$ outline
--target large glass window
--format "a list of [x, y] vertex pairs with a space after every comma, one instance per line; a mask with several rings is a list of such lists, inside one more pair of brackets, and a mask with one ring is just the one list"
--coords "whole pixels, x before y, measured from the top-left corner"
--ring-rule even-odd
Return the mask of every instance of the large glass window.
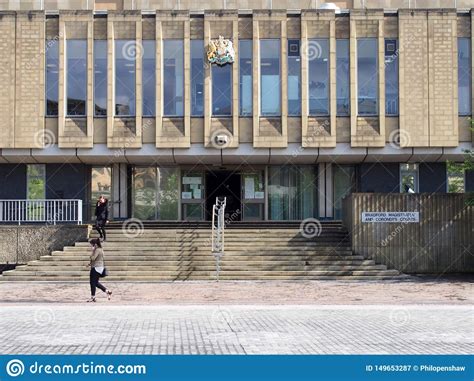
[[107, 116], [107, 44], [107, 40], [94, 40], [94, 116]]
[[300, 47], [300, 40], [288, 40], [288, 96], [288, 115], [297, 116], [301, 115], [301, 70]]
[[91, 169], [91, 216], [94, 216], [95, 208], [98, 198], [102, 195], [106, 197], [109, 201], [109, 205], [113, 204], [112, 203], [112, 166], [93, 166]]
[[182, 218], [185, 220], [201, 220], [204, 218], [205, 200], [205, 177], [203, 171], [190, 171], [188, 172], [183, 172], [181, 180], [181, 192]]
[[163, 98], [164, 116], [184, 116], [184, 68], [183, 45], [183, 40], [163, 40], [163, 67], [164, 65], [163, 79], [164, 91]]
[[400, 193], [417, 193], [419, 188], [418, 164], [400, 164], [400, 178], [401, 182], [400, 187]]
[[136, 78], [136, 54], [131, 54], [136, 43], [136, 40], [115, 40], [115, 114], [119, 116], [134, 116], [136, 111], [136, 92], [135, 88]]
[[334, 185], [334, 219], [342, 219], [342, 203], [343, 199], [353, 191], [355, 182], [355, 170], [354, 166], [347, 166], [333, 165], [334, 173], [333, 177]]
[[59, 55], [58, 40], [47, 40], [46, 43], [46, 112], [46, 116], [58, 116], [58, 99], [59, 67]]
[[230, 116], [232, 113], [232, 65], [228, 64], [221, 66], [214, 64], [211, 66], [212, 78], [212, 114], [215, 116]]
[[240, 76], [239, 82], [240, 98], [239, 96], [240, 104], [240, 116], [251, 116], [253, 112], [252, 107], [253, 109], [253, 78], [252, 76], [253, 40], [239, 40], [239, 54], [240, 58], [239, 63]]
[[280, 54], [281, 44], [279, 39], [264, 39], [260, 41], [260, 79], [261, 83], [260, 90], [261, 116], [279, 116], [281, 113], [281, 85], [280, 62]]
[[67, 116], [86, 116], [87, 86], [87, 40], [66, 40], [66, 51], [67, 63], [66, 67], [67, 79]]
[[460, 115], [471, 115], [472, 111], [471, 101], [472, 103], [471, 74], [471, 42], [470, 38], [459, 38], [458, 41], [458, 99], [458, 107]]
[[399, 76], [398, 57], [399, 53], [398, 48], [398, 43], [396, 39], [387, 39], [385, 42], [385, 85], [386, 115], [398, 115], [399, 111]]
[[447, 162], [447, 178], [448, 190], [447, 188], [448, 193], [465, 193], [465, 171], [463, 163], [459, 163]]
[[46, 172], [44, 164], [28, 164], [27, 167], [27, 199], [46, 199]]
[[156, 96], [155, 98], [156, 90], [156, 44], [155, 40], [144, 40], [142, 43], [143, 47], [142, 70], [142, 84], [143, 116], [154, 116], [155, 114]]
[[274, 220], [299, 220], [318, 216], [317, 207], [317, 180], [315, 168], [310, 166], [272, 166], [268, 168], [268, 197], [269, 219]]
[[145, 220], [178, 220], [179, 177], [179, 170], [176, 168], [140, 167], [135, 167], [133, 175], [133, 217]]
[[203, 116], [204, 112], [204, 44], [203, 40], [191, 40], [191, 116]]
[[357, 76], [358, 98], [358, 115], [378, 115], [378, 77], [377, 48], [378, 42], [376, 38], [363, 38], [357, 40]]
[[329, 115], [329, 54], [328, 39], [312, 39], [308, 41], [308, 54], [307, 54], [309, 62], [308, 67], [308, 84], [309, 88], [308, 92], [309, 98], [309, 115]]
[[336, 83], [337, 91], [336, 89], [337, 103], [337, 115], [346, 116], [350, 114], [350, 71], [349, 48], [349, 39], [337, 39], [336, 44]]

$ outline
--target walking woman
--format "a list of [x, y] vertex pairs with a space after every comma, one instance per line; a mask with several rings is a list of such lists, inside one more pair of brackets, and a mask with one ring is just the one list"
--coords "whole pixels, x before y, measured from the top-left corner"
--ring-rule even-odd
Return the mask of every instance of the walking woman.
[[107, 294], [109, 301], [111, 298], [112, 292], [99, 282], [100, 277], [105, 276], [105, 268], [103, 250], [101, 244], [100, 239], [93, 239], [89, 241], [92, 251], [90, 258], [90, 262], [88, 266], [92, 267], [91, 268], [90, 273], [90, 279], [91, 297], [87, 302], [96, 302], [95, 292], [96, 294], [96, 288], [98, 288]]
[[96, 222], [95, 227], [99, 234], [102, 241], [106, 241], [106, 233], [105, 226], [108, 222], [108, 199], [101, 195], [98, 200], [96, 206], [95, 210]]

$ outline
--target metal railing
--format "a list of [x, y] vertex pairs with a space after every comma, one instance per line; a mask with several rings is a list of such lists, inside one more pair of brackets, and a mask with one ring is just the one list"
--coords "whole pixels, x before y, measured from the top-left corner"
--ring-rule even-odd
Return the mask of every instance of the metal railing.
[[224, 253], [224, 240], [225, 218], [226, 197], [221, 198], [217, 197], [216, 202], [213, 206], [212, 215], [212, 253], [216, 260], [216, 280], [219, 281], [220, 265], [220, 260]]
[[82, 210], [82, 200], [78, 199], [50, 199], [46, 200], [42, 199], [30, 200], [21, 199], [23, 200], [0, 200], [0, 223], [18, 223], [19, 225], [23, 223], [44, 223], [51, 224], [71, 222], [82, 224], [83, 219]]

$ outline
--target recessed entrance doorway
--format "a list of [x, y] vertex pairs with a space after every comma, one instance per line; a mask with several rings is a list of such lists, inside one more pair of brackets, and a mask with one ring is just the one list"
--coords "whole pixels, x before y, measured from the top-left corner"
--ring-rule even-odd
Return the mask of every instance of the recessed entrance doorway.
[[225, 211], [226, 219], [232, 219], [232, 221], [240, 221], [242, 213], [241, 188], [241, 173], [224, 170], [218, 170], [214, 171], [206, 171], [206, 186], [207, 190], [206, 203], [206, 220], [212, 220], [212, 208], [215, 203], [217, 197], [226, 197], [226, 207]]

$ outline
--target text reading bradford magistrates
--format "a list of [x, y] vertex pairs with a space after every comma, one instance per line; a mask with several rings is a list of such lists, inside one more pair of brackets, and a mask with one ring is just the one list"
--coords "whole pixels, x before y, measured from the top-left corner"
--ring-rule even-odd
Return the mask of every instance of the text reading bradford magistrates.
[[362, 222], [371, 223], [419, 223], [419, 212], [362, 212]]

